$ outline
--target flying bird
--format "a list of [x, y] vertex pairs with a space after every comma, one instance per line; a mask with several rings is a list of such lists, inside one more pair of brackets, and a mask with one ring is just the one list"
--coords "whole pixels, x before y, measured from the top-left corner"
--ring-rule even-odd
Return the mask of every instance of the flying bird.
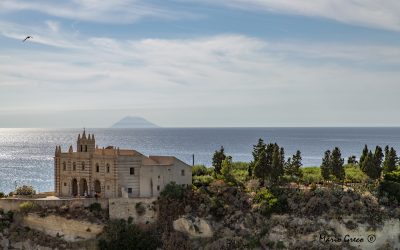
[[30, 39], [34, 38], [32, 36], [28, 36], [22, 41], [24, 42], [29, 39]]

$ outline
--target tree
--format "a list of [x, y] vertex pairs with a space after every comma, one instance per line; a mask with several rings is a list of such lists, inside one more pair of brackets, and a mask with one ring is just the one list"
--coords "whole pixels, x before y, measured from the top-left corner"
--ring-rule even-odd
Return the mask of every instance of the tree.
[[363, 171], [364, 169], [364, 161], [367, 156], [369, 152], [367, 145], [365, 145], [361, 155], [360, 158], [360, 162], [359, 160], [360, 166], [360, 167]]
[[270, 180], [273, 182], [277, 182], [279, 181], [281, 176], [283, 176], [283, 166], [281, 158], [281, 151], [278, 145], [274, 143], [274, 147], [272, 155], [272, 165], [271, 163], [272, 170], [270, 176]]
[[332, 152], [331, 157], [331, 167], [332, 173], [335, 177], [337, 179], [335, 180], [344, 181], [345, 177], [345, 171], [343, 166], [344, 162], [344, 160], [345, 159], [341, 158], [341, 153], [339, 148], [337, 147], [335, 147]]
[[293, 155], [292, 158], [289, 157], [285, 164], [285, 169], [284, 167], [285, 173], [285, 174], [296, 179], [300, 179], [298, 178], [302, 177], [302, 170], [301, 172], [302, 160], [301, 153], [298, 149], [296, 153], [296, 154]]
[[353, 165], [358, 163], [356, 159], [356, 156], [354, 155], [350, 156], [349, 155], [347, 162], [348, 164], [352, 164]]
[[226, 158], [226, 156], [224, 152], [224, 148], [222, 145], [219, 151], [217, 150], [215, 151], [212, 160], [212, 165], [214, 166], [214, 170], [216, 174], [221, 174], [222, 161]]
[[324, 180], [330, 180], [330, 175], [332, 171], [331, 162], [331, 152], [332, 151], [328, 150], [326, 151], [325, 152], [323, 160], [322, 158], [322, 163], [320, 168], [321, 170], [321, 174]]
[[380, 146], [376, 146], [376, 148], [374, 154], [374, 160], [376, 168], [379, 169], [379, 173], [380, 173], [384, 155], [383, 152], [382, 148]]
[[367, 174], [369, 178], [374, 179], [378, 179], [380, 176], [380, 169], [377, 168], [376, 161], [374, 155], [371, 151], [370, 151], [364, 161], [364, 172]]
[[227, 156], [222, 162], [221, 174], [222, 174], [225, 181], [230, 182], [235, 182], [235, 180], [232, 174], [233, 165], [232, 161], [232, 157], [231, 156]]
[[254, 164], [254, 173], [255, 177], [259, 178], [262, 186], [263, 185], [267, 176], [267, 172], [270, 170], [267, 159], [266, 150], [265, 148], [259, 151], [259, 155], [257, 156], [257, 160]]
[[266, 145], [262, 139], [260, 137], [256, 145], [253, 145], [253, 150], [252, 154], [253, 156], [253, 160], [249, 165], [248, 172], [249, 176], [252, 176], [253, 174], [253, 169], [255, 168], [255, 164], [256, 164], [260, 156], [261, 152], [265, 153], [266, 151]]
[[394, 171], [396, 170], [396, 166], [398, 159], [396, 151], [392, 146], [389, 150], [389, 148], [387, 145], [385, 148], [385, 158], [383, 164], [383, 171], [385, 174], [389, 172]]

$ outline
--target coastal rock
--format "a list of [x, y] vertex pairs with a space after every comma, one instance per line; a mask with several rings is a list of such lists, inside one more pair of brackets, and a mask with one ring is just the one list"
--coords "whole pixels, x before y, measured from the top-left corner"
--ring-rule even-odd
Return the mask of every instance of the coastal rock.
[[187, 235], [191, 238], [205, 238], [212, 237], [213, 235], [212, 229], [208, 222], [203, 219], [196, 217], [187, 216], [183, 216], [173, 222], [173, 228], [177, 231], [181, 232]]

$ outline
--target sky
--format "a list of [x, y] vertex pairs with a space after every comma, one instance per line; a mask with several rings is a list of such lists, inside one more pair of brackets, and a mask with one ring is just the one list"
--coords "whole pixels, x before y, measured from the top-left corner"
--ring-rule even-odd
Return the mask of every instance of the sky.
[[[400, 84], [400, 2], [396, 0], [319, 0], [307, 1], [285, 0], [94, 0], [0, 0], [0, 127], [108, 127], [125, 116], [140, 116], [163, 127], [244, 127], [353, 126], [400, 126], [399, 106]], [[22, 42], [28, 34], [34, 38]]]

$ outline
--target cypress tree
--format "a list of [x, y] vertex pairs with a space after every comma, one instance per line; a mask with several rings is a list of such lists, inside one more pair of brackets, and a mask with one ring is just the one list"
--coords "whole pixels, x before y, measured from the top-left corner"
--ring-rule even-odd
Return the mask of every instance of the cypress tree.
[[371, 151], [370, 151], [364, 161], [364, 170], [368, 177], [372, 179], [378, 179], [380, 176], [380, 172], [376, 165], [376, 160], [374, 156]]
[[293, 165], [292, 169], [293, 169], [292, 175], [297, 178], [303, 177], [302, 176], [302, 170], [301, 172], [302, 161], [301, 152], [298, 150], [297, 150], [295, 155], [293, 155], [293, 160], [292, 165]]
[[398, 159], [396, 151], [392, 146], [390, 149], [390, 151], [387, 145], [386, 147], [385, 150], [385, 159], [383, 163], [383, 172], [386, 173], [397, 170], [396, 169], [396, 166]]
[[331, 155], [331, 165], [332, 173], [336, 178], [336, 179], [340, 181], [344, 181], [345, 175], [344, 166], [343, 168], [344, 160], [345, 159], [341, 158], [341, 153], [339, 148], [337, 147], [335, 147]]
[[268, 164], [266, 152], [266, 148], [262, 149], [258, 152], [260, 154], [257, 156], [257, 160], [254, 164], [254, 173], [255, 177], [259, 178], [262, 186], [263, 185], [264, 185], [265, 180], [270, 169], [268, 168]]
[[383, 152], [382, 148], [380, 146], [376, 146], [376, 148], [374, 154], [374, 161], [376, 174], [379, 176], [376, 178], [379, 178], [381, 173], [382, 168], [381, 168], [383, 160], [384, 155]]
[[257, 178], [257, 176], [254, 172], [255, 165], [257, 162], [261, 153], [265, 154], [266, 149], [266, 145], [262, 139], [260, 137], [256, 145], [253, 145], [253, 151], [252, 153], [253, 157], [253, 161], [249, 164], [248, 171], [249, 176], [251, 176], [254, 174]]
[[281, 157], [281, 152], [279, 146], [276, 144], [274, 144], [274, 147], [272, 155], [272, 160], [271, 164], [272, 170], [270, 176], [270, 180], [273, 182], [278, 182], [280, 178], [283, 174], [283, 167]]
[[332, 171], [331, 168], [331, 154], [330, 150], [326, 150], [328, 151], [325, 151], [324, 158], [322, 159], [322, 163], [320, 168], [321, 170], [321, 174], [324, 180], [330, 180], [330, 175]]
[[365, 145], [361, 155], [360, 158], [359, 165], [360, 163], [360, 167], [363, 171], [364, 169], [364, 161], [366, 157], [367, 156], [369, 151], [367, 145]]

